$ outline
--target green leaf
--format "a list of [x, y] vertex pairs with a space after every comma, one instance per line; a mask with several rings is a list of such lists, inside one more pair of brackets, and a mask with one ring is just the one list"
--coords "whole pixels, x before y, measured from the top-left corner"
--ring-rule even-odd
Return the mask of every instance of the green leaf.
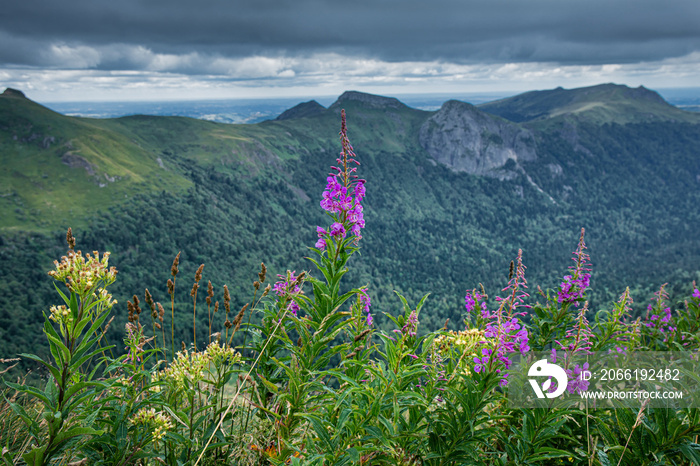
[[77, 296], [75, 292], [71, 290], [71, 293], [69, 305], [72, 315], [74, 322], [78, 322], [79, 320], [79, 309], [78, 305]]
[[612, 466], [610, 462], [609, 458], [606, 452], [601, 449], [597, 449], [598, 458], [600, 463], [601, 463], [601, 466]]
[[36, 447], [22, 456], [27, 465], [32, 466], [44, 466], [44, 457], [45, 451], [48, 445], [44, 445], [41, 447]]
[[540, 461], [558, 458], [565, 458], [573, 456], [570, 452], [554, 448], [546, 447], [541, 447], [537, 449], [535, 454], [528, 457], [528, 460], [533, 461]]
[[277, 394], [279, 390], [279, 388], [273, 383], [261, 376], [259, 376], [259, 378], [268, 389], [269, 390], [274, 393]]
[[61, 341], [50, 334], [46, 333], [48, 339], [52, 350], [55, 348], [56, 354], [54, 354], [54, 357], [58, 356], [57, 361], [62, 365], [70, 362], [70, 353], [67, 347]]
[[62, 298], [64, 301], [66, 306], [68, 306], [70, 305], [70, 301], [68, 297], [62, 292], [56, 283], [55, 281], [54, 283], [53, 283], [56, 290]]
[[101, 435], [104, 431], [100, 430], [96, 430], [92, 428], [88, 427], [75, 427], [69, 430], [60, 432], [55, 438], [55, 444], [59, 445], [60, 444], [75, 437], [89, 435]]
[[73, 333], [72, 333], [75, 337], [76, 338], [81, 335], [84, 328], [90, 321], [90, 318], [88, 317], [86, 312], [84, 312], [84, 316], [82, 320], [76, 324], [74, 326]]
[[51, 373], [55, 379], [60, 379], [60, 373], [58, 368], [45, 361], [38, 356], [31, 354], [26, 353], [22, 353], [18, 355], [21, 357], [30, 359], [39, 363], [45, 366]]
[[74, 395], [80, 391], [89, 387], [101, 387], [105, 386], [100, 382], [94, 381], [88, 381], [84, 382], [79, 382], [71, 386], [66, 390], [64, 398], [65, 401], [70, 400]]
[[681, 445], [678, 448], [685, 458], [692, 462], [695, 466], [700, 465], [700, 445], [695, 443], [688, 442]]
[[424, 295], [419, 302], [416, 307], [416, 312], [419, 314], [424, 304], [424, 303], [431, 293], [428, 293]]
[[28, 415], [23, 407], [19, 404], [10, 402], [3, 394], [3, 397], [10, 407], [14, 413], [22, 419], [29, 429], [29, 434], [33, 436], [38, 429], [39, 425], [33, 418]]
[[56, 408], [46, 395], [37, 389], [33, 387], [26, 385], [21, 385], [5, 381], [6, 385], [18, 391], [29, 394], [37, 398], [43, 402], [49, 409], [53, 410]]

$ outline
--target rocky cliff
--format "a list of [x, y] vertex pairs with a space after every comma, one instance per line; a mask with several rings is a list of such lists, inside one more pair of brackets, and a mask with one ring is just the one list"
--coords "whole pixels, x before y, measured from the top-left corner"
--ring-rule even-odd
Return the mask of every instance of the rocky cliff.
[[[421, 126], [419, 133], [419, 143], [438, 162], [446, 165], [454, 170], [479, 175], [486, 175], [501, 178], [511, 178], [515, 173], [512, 169], [521, 161], [530, 161], [536, 159], [534, 136], [530, 131], [507, 121], [489, 115], [467, 103], [453, 100], [447, 102]], [[516, 164], [506, 169], [505, 164], [512, 159]]]

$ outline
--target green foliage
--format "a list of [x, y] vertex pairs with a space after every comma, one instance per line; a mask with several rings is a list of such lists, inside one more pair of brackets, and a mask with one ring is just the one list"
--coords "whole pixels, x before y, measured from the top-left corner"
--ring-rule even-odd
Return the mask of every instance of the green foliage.
[[[94, 377], [99, 366], [91, 371], [84, 370], [89, 360], [111, 348], [101, 346], [103, 324], [113, 303], [106, 287], [115, 281], [116, 269], [107, 267], [108, 253], [100, 260], [98, 254], [84, 258], [81, 253], [73, 251], [74, 241], [69, 228], [68, 241], [71, 249], [63, 259], [50, 274], [69, 289], [70, 298], [56, 286], [56, 290], [64, 301], [63, 305], [51, 307], [51, 316], [45, 316], [44, 333], [49, 342], [52, 361], [46, 361], [36, 355], [28, 354], [21, 355], [43, 365], [50, 373], [43, 391], [31, 386], [5, 382], [9, 387], [35, 398], [42, 403], [40, 422], [28, 414], [22, 406], [16, 403], [9, 403], [12, 410], [26, 425], [29, 436], [35, 440], [36, 445], [21, 457], [29, 464], [37, 466], [49, 464], [54, 456], [59, 455], [75, 438], [102, 433], [92, 427], [98, 412], [81, 411], [85, 402], [94, 398], [105, 385]], [[51, 321], [58, 323], [58, 333]], [[99, 410], [99, 404], [92, 407]]]
[[[348, 207], [327, 210], [326, 220], [309, 212], [309, 218], [332, 227], [318, 229], [316, 247], [306, 249], [309, 271], [281, 274], [273, 287], [263, 264], [250, 290], [244, 279], [224, 290], [223, 307], [215, 303], [214, 285], [207, 287], [206, 309], [199, 303], [203, 266], [198, 267], [193, 288], [183, 287], [180, 269], [201, 261], [193, 246], [215, 256], [211, 239], [241, 230], [212, 227], [220, 213], [236, 214], [258, 237], [240, 240], [240, 254], [252, 254], [256, 241], [271, 240], [261, 225], [290, 230], [291, 216], [280, 218], [274, 208], [257, 217], [249, 207], [269, 193], [288, 194], [283, 178], [271, 175], [265, 184], [254, 178], [247, 181], [261, 190], [246, 202], [220, 205], [210, 199], [238, 189], [230, 179], [209, 173], [211, 183], [198, 182], [185, 203], [164, 193], [160, 205], [147, 198], [140, 200], [144, 217], [118, 217], [124, 228], [113, 234], [98, 226], [84, 234], [89, 239], [143, 247], [151, 253], [151, 265], [170, 271], [167, 287], [155, 284], [133, 256], [119, 272], [171, 299], [169, 312], [146, 291], [144, 313], [135, 294], [128, 302], [129, 315], [113, 322], [127, 353], [114, 355], [104, 341], [115, 334], [106, 331], [116, 271], [96, 252], [83, 258], [68, 231], [69, 252], [50, 274], [61, 286], [54, 287], [64, 304], [52, 307], [42, 324], [49, 348], [47, 355], [22, 355], [42, 366], [48, 375], [41, 387], [6, 382], [3, 426], [25, 424], [30, 440], [22, 444], [3, 431], [3, 461], [39, 465], [70, 462], [100, 465], [196, 465], [204, 464], [269, 465], [405, 465], [700, 464], [700, 419], [697, 408], [676, 410], [618, 405], [615, 409], [565, 408], [512, 409], [506, 400], [508, 354], [516, 352], [560, 350], [568, 355], [581, 351], [648, 351], [696, 352], [700, 296], [696, 283], [683, 307], [676, 306], [661, 286], [644, 319], [634, 317], [629, 289], [606, 310], [591, 305], [583, 230], [575, 253], [576, 267], [556, 285], [528, 299], [521, 250], [512, 264], [504, 298], [488, 298], [484, 287], [468, 291], [466, 329], [457, 332], [442, 324], [445, 303], [398, 292], [382, 327], [370, 316], [389, 299], [370, 304], [377, 281], [420, 276], [425, 271], [375, 273], [359, 260], [360, 250], [376, 255], [384, 249], [397, 262], [407, 236], [391, 233], [394, 241], [380, 248], [370, 235], [373, 219], [381, 228], [389, 225], [370, 213], [373, 205], [366, 199], [368, 237], [360, 239], [353, 228], [358, 222], [349, 212], [361, 201], [356, 188]], [[382, 178], [391, 187], [374, 201], [381, 212], [383, 202], [400, 212], [409, 239], [430, 234], [410, 229], [447, 214], [399, 202], [407, 192], [401, 185], [418, 180], [409, 174], [403, 181]], [[153, 244], [154, 230], [172, 225], [164, 219], [190, 210], [204, 216], [213, 234], [182, 223], [173, 234], [184, 233], [188, 249], [170, 262], [182, 244]], [[349, 142], [344, 142], [336, 180], [348, 194], [355, 181], [347, 167]], [[298, 253], [297, 236], [291, 233], [275, 247], [288, 250], [274, 258], [280, 262]], [[306, 214], [310, 207], [279, 194], [276, 204]], [[459, 184], [498, 183], [451, 175], [444, 177]], [[385, 162], [401, 165], [397, 154], [385, 156]], [[442, 244], [431, 252], [447, 254], [451, 249]], [[498, 208], [522, 207], [517, 199]], [[444, 204], [459, 210], [444, 191]], [[416, 181], [414, 188], [438, 195]], [[216, 278], [223, 272], [215, 265], [211, 274]], [[192, 169], [193, 179], [207, 172]], [[533, 309], [524, 317], [526, 299]], [[486, 247], [501, 247], [482, 238]], [[302, 233], [304, 245], [314, 238]]]

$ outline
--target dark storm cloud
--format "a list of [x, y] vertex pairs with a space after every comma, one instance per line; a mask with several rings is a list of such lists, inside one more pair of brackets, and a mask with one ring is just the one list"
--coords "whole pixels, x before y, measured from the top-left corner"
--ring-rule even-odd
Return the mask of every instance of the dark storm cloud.
[[[457, 63], [493, 62], [553, 62], [567, 64], [633, 63], [682, 56], [700, 50], [700, 2], [696, 0], [675, 0], [668, 2], [653, 0], [390, 0], [339, 1], [333, 0], [196, 0], [74, 0], [63, 2], [52, 0], [6, 1], [0, 18], [0, 63], [18, 65], [112, 69], [164, 69], [195, 74], [211, 57], [232, 58], [250, 56], [297, 57], [326, 52], [369, 57], [387, 61], [443, 61]], [[178, 63], [154, 63], [153, 54], [184, 56]]]

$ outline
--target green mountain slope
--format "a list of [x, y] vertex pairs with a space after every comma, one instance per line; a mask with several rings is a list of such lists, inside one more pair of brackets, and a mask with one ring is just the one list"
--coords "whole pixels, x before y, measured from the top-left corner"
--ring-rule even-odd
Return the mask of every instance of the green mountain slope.
[[186, 190], [191, 184], [176, 167], [164, 167], [156, 152], [150, 147], [141, 145], [115, 121], [71, 118], [56, 113], [27, 99], [18, 91], [7, 90], [0, 97], [0, 161], [5, 168], [0, 174], [0, 228], [27, 231], [47, 231], [70, 222], [85, 224], [85, 214], [119, 203], [131, 196], [163, 188], [177, 193]]
[[[412, 300], [432, 292], [421, 324], [433, 329], [449, 318], [455, 327], [462, 316], [464, 290], [482, 284], [494, 295], [507, 283], [508, 265], [522, 247], [531, 290], [555, 287], [566, 272], [581, 227], [587, 228], [587, 241], [594, 266], [592, 309], [606, 308], [628, 285], [641, 308], [654, 288], [667, 281], [678, 288], [698, 277], [700, 216], [700, 126], [695, 118], [650, 96], [651, 92], [606, 86], [581, 90], [531, 93], [498, 103], [499, 112], [450, 100], [436, 113], [411, 109], [395, 99], [349, 91], [327, 109], [310, 104], [277, 120], [251, 125], [227, 125], [184, 118], [134, 116], [110, 120], [88, 120], [60, 116], [9, 91], [0, 98], [0, 139], [4, 164], [13, 168], [2, 173], [2, 223], [0, 227], [0, 333], [0, 358], [18, 353], [38, 341], [34, 329], [55, 293], [46, 274], [53, 258], [63, 253], [62, 237], [71, 225], [82, 250], [112, 250], [112, 262], [120, 271], [114, 292], [119, 302], [112, 338], [119, 340], [126, 317], [125, 300], [147, 287], [157, 301], [170, 301], [164, 289], [173, 257], [182, 251], [177, 327], [186, 342], [192, 331], [189, 291], [195, 268], [205, 262], [204, 279], [213, 281], [219, 299], [222, 285], [229, 285], [235, 306], [244, 304], [262, 260], [269, 266], [269, 275], [310, 268], [303, 258], [316, 240], [315, 228], [328, 222], [319, 205], [326, 177], [340, 150], [338, 136], [341, 107], [347, 111], [350, 138], [361, 164], [358, 174], [368, 182], [361, 256], [352, 265], [348, 283], [367, 285], [381, 325], [381, 311], [394, 312], [398, 304], [392, 290], [399, 290]], [[561, 112], [561, 108], [585, 108], [583, 94], [602, 101], [618, 115], [603, 124], [599, 111]], [[206, 328], [207, 314], [203, 311], [198, 330]]]
[[681, 110], [667, 103], [656, 93], [641, 86], [635, 89], [623, 85], [603, 84], [595, 86], [570, 90], [559, 88], [552, 90], [529, 92], [505, 99], [480, 105], [479, 109], [515, 122], [521, 122], [547, 120], [558, 117], [569, 117], [592, 123], [617, 123], [621, 124], [664, 121], [700, 123], [700, 115]]

